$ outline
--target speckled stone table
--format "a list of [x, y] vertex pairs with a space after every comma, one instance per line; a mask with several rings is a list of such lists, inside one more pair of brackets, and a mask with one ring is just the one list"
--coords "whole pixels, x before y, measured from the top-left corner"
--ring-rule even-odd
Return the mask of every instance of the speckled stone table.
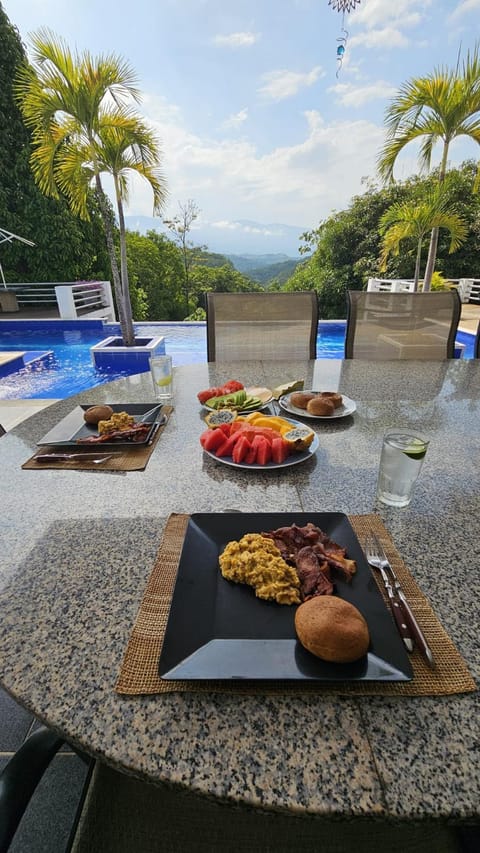
[[[144, 472], [21, 471], [21, 464], [34, 452], [37, 441], [78, 403], [153, 401], [150, 374], [139, 374], [62, 401], [29, 418], [0, 440], [1, 485], [0, 676], [2, 684], [20, 702], [66, 738], [116, 768], [148, 781], [173, 783], [235, 803], [323, 816], [478, 820], [480, 797], [479, 693], [437, 698], [339, 698], [317, 695], [257, 696], [187, 693], [125, 699], [113, 690], [134, 618], [170, 512], [219, 511], [227, 507], [248, 511], [340, 511], [356, 515], [378, 509], [396, 544], [475, 677], [479, 679], [480, 362], [460, 360], [442, 363], [389, 362], [385, 364], [320, 360], [301, 364], [192, 365], [175, 370], [175, 410]], [[333, 422], [315, 422], [320, 444], [317, 454], [305, 463], [282, 471], [258, 472], [230, 469], [203, 455], [198, 440], [204, 424], [195, 392], [231, 378], [270, 387], [290, 379], [305, 378], [305, 387], [338, 389], [357, 402], [354, 416]], [[430, 435], [431, 445], [411, 506], [400, 511], [375, 506], [375, 486], [383, 428], [409, 424]]]

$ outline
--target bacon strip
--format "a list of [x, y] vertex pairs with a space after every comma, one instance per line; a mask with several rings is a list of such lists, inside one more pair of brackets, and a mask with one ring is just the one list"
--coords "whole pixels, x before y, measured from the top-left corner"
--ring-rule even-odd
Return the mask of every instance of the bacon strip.
[[329, 538], [325, 532], [311, 523], [307, 523], [304, 527], [300, 527], [295, 524], [267, 532], [262, 532], [262, 536], [273, 540], [285, 561], [296, 567], [301, 586], [301, 596], [303, 601], [317, 595], [332, 595], [334, 590], [330, 569], [340, 573], [347, 582], [351, 581], [353, 575], [356, 571], [355, 561], [346, 558], [346, 550]]
[[90, 436], [86, 438], [78, 438], [76, 444], [95, 444], [108, 443], [117, 441], [128, 441], [132, 443], [138, 443], [144, 440], [152, 427], [152, 423], [138, 423], [127, 429], [113, 431], [99, 435]]

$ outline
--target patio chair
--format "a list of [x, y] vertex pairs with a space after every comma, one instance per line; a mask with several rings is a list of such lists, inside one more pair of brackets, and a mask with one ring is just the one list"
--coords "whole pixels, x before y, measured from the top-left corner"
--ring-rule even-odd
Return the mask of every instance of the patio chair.
[[301, 292], [249, 293], [206, 293], [207, 321], [207, 361], [270, 360], [315, 359], [318, 321], [318, 301], [315, 291]]
[[420, 360], [435, 360], [453, 358], [456, 333], [460, 317], [461, 305], [457, 290], [439, 292], [417, 293], [379, 293], [356, 291], [348, 291], [348, 311], [345, 344], [345, 358], [355, 358], [377, 360], [411, 359]]

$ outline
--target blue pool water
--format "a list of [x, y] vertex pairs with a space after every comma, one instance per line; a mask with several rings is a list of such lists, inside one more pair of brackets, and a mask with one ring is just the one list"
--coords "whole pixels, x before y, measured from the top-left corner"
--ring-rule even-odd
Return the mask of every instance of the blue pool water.
[[[122, 377], [125, 373], [101, 373], [91, 364], [90, 347], [109, 335], [118, 334], [118, 327], [96, 321], [89, 323], [85, 321], [0, 321], [0, 351], [35, 351], [41, 353], [49, 352], [53, 353], [42, 361], [0, 378], [0, 399], [59, 399]], [[164, 336], [166, 352], [172, 356], [174, 365], [179, 365], [206, 361], [206, 332], [205, 323], [136, 324], [136, 333], [142, 336]], [[319, 323], [317, 342], [317, 357], [334, 359], [343, 357], [345, 329], [345, 321], [331, 321]], [[473, 358], [474, 336], [459, 332], [456, 340], [465, 344], [464, 358]]]

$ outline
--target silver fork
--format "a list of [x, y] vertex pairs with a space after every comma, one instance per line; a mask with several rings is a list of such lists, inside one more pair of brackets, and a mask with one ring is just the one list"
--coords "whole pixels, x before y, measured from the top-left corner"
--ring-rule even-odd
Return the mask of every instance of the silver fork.
[[420, 652], [430, 667], [435, 669], [435, 663], [432, 652], [421, 629], [405, 595], [393, 567], [386, 556], [384, 549], [379, 539], [373, 531], [370, 531], [371, 552], [375, 552], [370, 560], [367, 555], [368, 560], [373, 566], [378, 560], [380, 570], [385, 570], [389, 573], [387, 577], [392, 579], [394, 590], [400, 601], [404, 616], [414, 640], [418, 647]]
[[385, 570], [388, 561], [384, 560], [379, 552], [372, 534], [369, 534], [365, 541], [365, 551], [368, 563], [375, 568], [380, 571], [384, 585], [387, 591], [390, 605], [398, 630], [408, 652], [413, 652], [414, 643], [406, 619], [402, 602], [397, 590], [392, 586], [389, 576]]

